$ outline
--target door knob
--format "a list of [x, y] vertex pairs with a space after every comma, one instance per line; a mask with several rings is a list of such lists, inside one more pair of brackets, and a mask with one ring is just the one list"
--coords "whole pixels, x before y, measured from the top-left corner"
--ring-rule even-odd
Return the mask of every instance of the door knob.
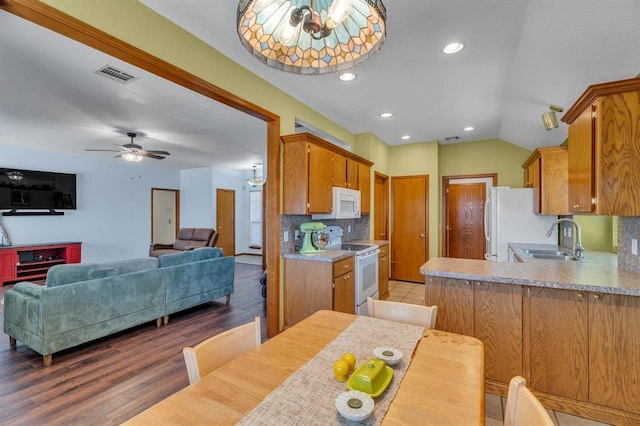
[[420, 236], [421, 239], [424, 239], [425, 238], [425, 234], [423, 233], [421, 233]]

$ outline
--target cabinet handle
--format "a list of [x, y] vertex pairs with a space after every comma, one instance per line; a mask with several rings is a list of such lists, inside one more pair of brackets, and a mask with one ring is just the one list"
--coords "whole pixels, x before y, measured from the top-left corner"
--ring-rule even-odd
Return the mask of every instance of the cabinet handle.
[[578, 298], [582, 299], [584, 296], [584, 294], [582, 293], [578, 293]]
[[349, 275], [345, 275], [343, 278], [345, 280], [347, 280], [351, 277]]
[[597, 300], [600, 299], [601, 296], [598, 294], [596, 294], [592, 297], [595, 297], [593, 298]]

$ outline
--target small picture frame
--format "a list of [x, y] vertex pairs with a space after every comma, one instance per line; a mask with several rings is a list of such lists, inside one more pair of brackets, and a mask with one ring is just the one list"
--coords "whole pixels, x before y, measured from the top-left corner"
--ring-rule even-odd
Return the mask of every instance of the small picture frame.
[[29, 190], [21, 189], [13, 189], [11, 196], [11, 205], [18, 207], [26, 207], [30, 206], [30, 195]]

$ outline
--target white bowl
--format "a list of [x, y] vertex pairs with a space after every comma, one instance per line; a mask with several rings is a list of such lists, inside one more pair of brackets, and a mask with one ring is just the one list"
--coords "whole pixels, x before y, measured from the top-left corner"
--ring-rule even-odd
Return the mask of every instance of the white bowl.
[[335, 404], [336, 408], [342, 417], [351, 421], [362, 421], [369, 417], [373, 411], [375, 403], [372, 397], [365, 393], [360, 391], [351, 390], [342, 393], [336, 397]]
[[379, 359], [383, 360], [389, 365], [394, 365], [400, 362], [403, 355], [401, 351], [395, 348], [391, 347], [376, 347], [373, 352], [375, 357]]

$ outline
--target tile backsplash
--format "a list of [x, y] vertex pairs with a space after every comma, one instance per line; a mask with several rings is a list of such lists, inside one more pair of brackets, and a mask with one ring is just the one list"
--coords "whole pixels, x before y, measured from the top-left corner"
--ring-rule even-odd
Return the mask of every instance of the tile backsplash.
[[632, 254], [632, 239], [636, 239], [640, 243], [640, 217], [624, 217], [620, 216], [618, 219], [618, 264], [619, 268], [630, 272], [640, 273], [640, 256]]
[[[281, 224], [281, 253], [288, 253], [298, 249], [301, 243], [301, 239], [295, 240], [295, 231], [299, 229], [300, 223], [313, 221], [309, 215], [280, 215]], [[358, 219], [334, 219], [322, 220], [321, 222], [328, 226], [340, 226], [344, 229], [343, 242], [366, 239], [369, 239], [369, 215], [363, 215]], [[288, 241], [284, 241], [284, 233], [288, 231]], [[351, 227], [351, 232], [347, 232], [350, 225]]]

